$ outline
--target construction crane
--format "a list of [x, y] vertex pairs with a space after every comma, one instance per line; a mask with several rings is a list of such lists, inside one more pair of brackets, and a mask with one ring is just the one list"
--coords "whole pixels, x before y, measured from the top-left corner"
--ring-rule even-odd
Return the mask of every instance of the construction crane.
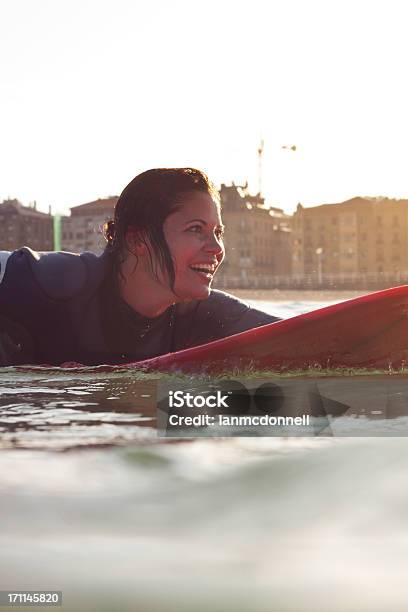
[[[261, 138], [257, 151], [258, 155], [258, 192], [260, 196], [262, 196], [263, 178], [263, 162], [264, 144], [264, 140]], [[283, 145], [280, 149], [290, 150], [288, 151], [297, 152], [297, 145]]]
[[262, 194], [262, 189], [263, 161], [264, 141], [261, 137], [260, 143], [258, 149], [258, 190], [260, 197]]

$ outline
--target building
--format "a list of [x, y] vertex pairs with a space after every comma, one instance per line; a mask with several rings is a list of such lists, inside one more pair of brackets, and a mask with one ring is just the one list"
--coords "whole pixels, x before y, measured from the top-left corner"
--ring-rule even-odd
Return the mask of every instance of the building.
[[255, 196], [249, 194], [247, 185], [241, 186], [222, 184], [220, 191], [222, 206], [222, 214], [225, 230], [226, 258], [216, 277], [216, 286], [229, 288], [240, 287], [272, 287], [289, 282], [291, 273], [291, 217], [287, 215], [279, 208], [267, 208], [263, 199], [259, 194]]
[[65, 251], [76, 252], [90, 251], [99, 254], [105, 249], [106, 243], [103, 234], [103, 226], [105, 222], [113, 217], [114, 209], [119, 196], [112, 196], [70, 208], [71, 216], [66, 216], [61, 218], [61, 249]]
[[28, 246], [34, 250], [43, 251], [51, 251], [54, 247], [53, 218], [50, 211], [48, 214], [36, 210], [36, 202], [31, 206], [24, 206], [16, 199], [8, 199], [0, 203], [0, 250], [13, 250], [24, 246]]
[[292, 268], [294, 281], [305, 281], [315, 284], [335, 285], [349, 283], [363, 287], [371, 283], [383, 285], [397, 283], [408, 277], [408, 200], [399, 200], [384, 198], [356, 197], [345, 202], [304, 208], [299, 204], [293, 219]]

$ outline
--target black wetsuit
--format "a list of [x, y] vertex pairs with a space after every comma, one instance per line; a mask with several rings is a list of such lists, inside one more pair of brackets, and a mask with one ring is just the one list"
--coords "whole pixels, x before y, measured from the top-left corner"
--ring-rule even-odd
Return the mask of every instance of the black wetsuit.
[[64, 362], [75, 361], [88, 365], [124, 363], [148, 358], [198, 345], [252, 328], [274, 322], [277, 318], [252, 308], [230, 295], [214, 290], [206, 300], [173, 305], [157, 318], [149, 319], [138, 314], [120, 298], [114, 280], [110, 256], [106, 252], [99, 257], [89, 252], [78, 255], [67, 253], [36, 253], [25, 247], [13, 252], [0, 252], [0, 365], [30, 363], [59, 365]]

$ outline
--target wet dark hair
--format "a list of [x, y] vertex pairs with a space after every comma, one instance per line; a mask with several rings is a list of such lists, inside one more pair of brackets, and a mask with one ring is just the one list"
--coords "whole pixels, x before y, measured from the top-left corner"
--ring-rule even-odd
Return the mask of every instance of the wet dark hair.
[[[219, 193], [203, 171], [192, 168], [160, 168], [146, 171], [138, 175], [125, 187], [116, 204], [114, 214], [114, 219], [104, 223], [104, 235], [107, 242], [106, 251], [112, 256], [114, 268], [118, 272], [128, 250], [125, 237], [128, 229], [132, 228], [140, 232], [140, 238], [146, 245], [146, 238], [152, 247], [160, 268], [168, 273], [170, 287], [174, 290], [175, 272], [172, 257], [164, 235], [163, 225], [168, 216], [179, 209], [181, 205], [180, 199], [184, 194], [195, 191], [209, 194], [219, 206], [220, 204]], [[157, 269], [153, 264], [153, 255], [148, 247], [152, 268], [157, 276]]]

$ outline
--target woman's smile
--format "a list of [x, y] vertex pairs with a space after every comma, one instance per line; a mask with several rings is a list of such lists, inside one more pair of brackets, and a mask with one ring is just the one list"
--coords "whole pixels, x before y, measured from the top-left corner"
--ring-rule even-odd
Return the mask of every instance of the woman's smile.
[[218, 262], [216, 263], [207, 263], [203, 262], [205, 263], [201, 263], [195, 264], [190, 266], [191, 270], [192, 270], [210, 280], [212, 280], [213, 277], [216, 270], [218, 266]]
[[190, 266], [190, 268], [194, 273], [199, 275], [200, 279], [201, 279], [205, 282], [211, 282], [218, 266], [218, 264], [204, 263], [195, 264]]

